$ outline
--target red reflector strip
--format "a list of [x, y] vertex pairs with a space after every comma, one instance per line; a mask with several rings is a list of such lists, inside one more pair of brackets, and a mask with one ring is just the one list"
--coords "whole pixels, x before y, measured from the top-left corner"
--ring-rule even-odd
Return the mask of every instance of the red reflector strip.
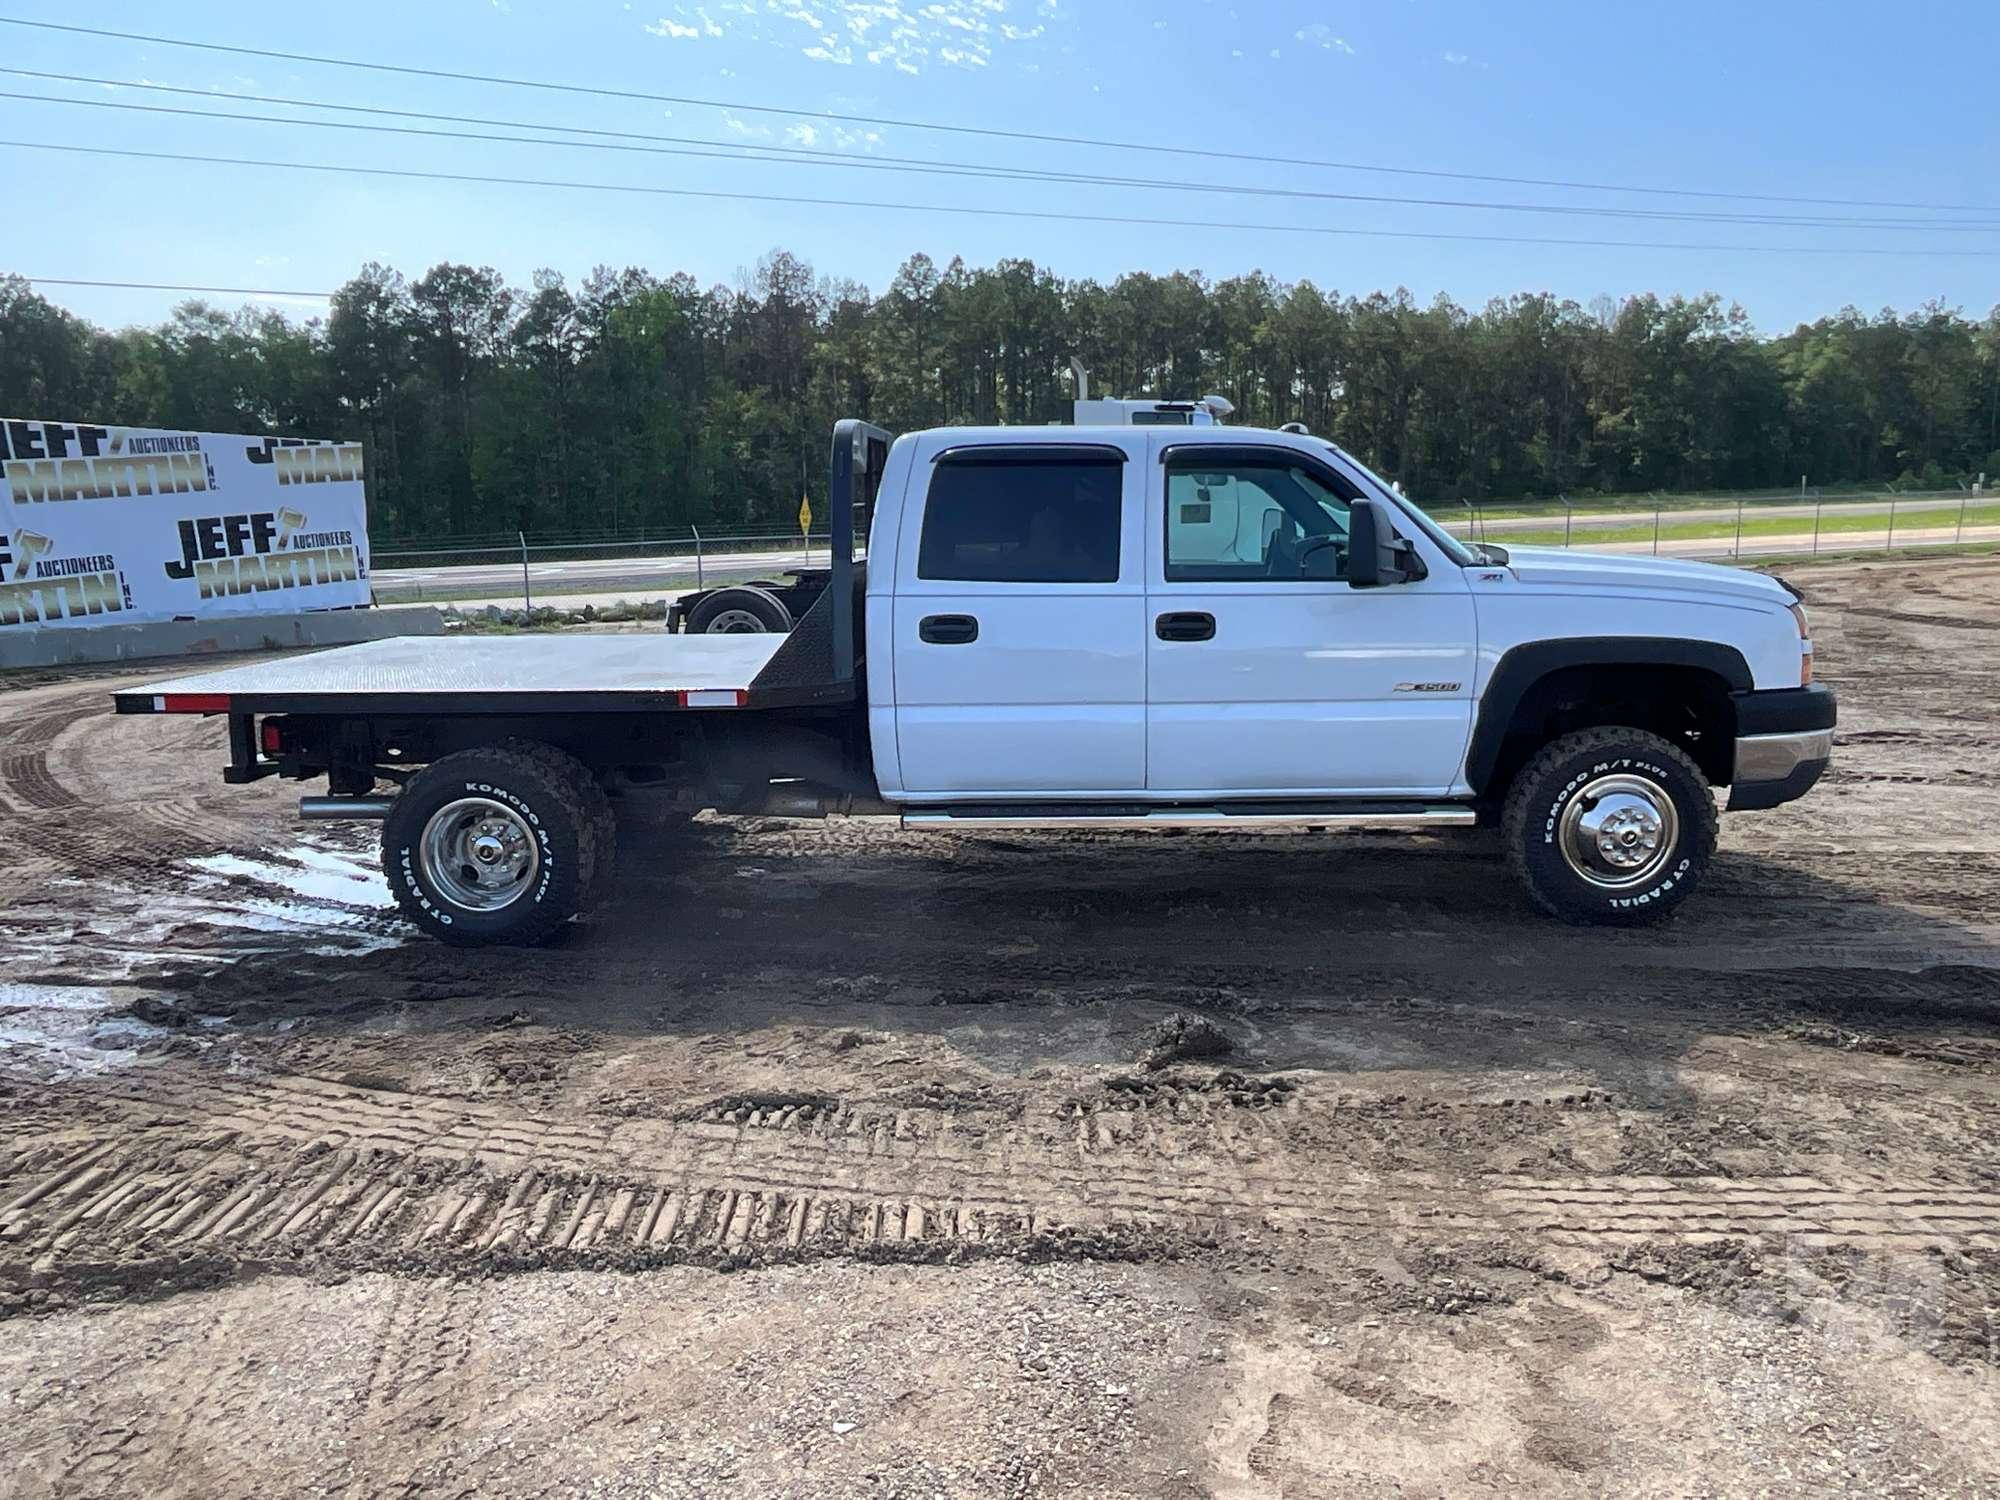
[[748, 694], [746, 690], [682, 690], [676, 695], [682, 708], [724, 707], [741, 707], [747, 704]]
[[206, 714], [228, 712], [230, 708], [230, 697], [225, 694], [169, 694], [155, 698], [156, 711], [164, 713]]
[[276, 720], [265, 720], [261, 727], [261, 744], [264, 751], [271, 755], [277, 755], [283, 752], [282, 727]]

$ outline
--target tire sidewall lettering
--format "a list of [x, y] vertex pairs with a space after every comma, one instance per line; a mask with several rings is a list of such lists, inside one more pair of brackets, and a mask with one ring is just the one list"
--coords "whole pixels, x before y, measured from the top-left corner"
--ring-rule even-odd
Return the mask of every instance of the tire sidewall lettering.
[[[533, 891], [526, 896], [527, 905], [540, 906], [553, 896], [560, 861], [553, 832], [533, 803], [509, 787], [490, 781], [464, 777], [460, 783], [464, 793], [493, 799], [516, 811], [535, 836], [539, 861], [539, 877]], [[468, 912], [455, 906], [434, 892], [423, 878], [414, 842], [398, 844], [392, 869], [424, 917], [442, 928], [456, 927], [461, 920], [496, 914]], [[452, 794], [441, 794], [423, 815], [425, 822], [441, 808]]]
[[1628, 756], [1597, 760], [1589, 767], [1572, 776], [1550, 802], [1542, 822], [1542, 843], [1552, 847], [1556, 841], [1556, 832], [1562, 812], [1576, 792], [1585, 784], [1599, 777], [1621, 770], [1632, 770], [1648, 774], [1672, 797], [1673, 791], [1670, 781], [1673, 771], [1648, 760]]
[[1636, 896], [1607, 898], [1609, 908], [1615, 910], [1627, 910], [1641, 908], [1661, 899], [1678, 887], [1688, 875], [1693, 865], [1692, 858], [1683, 856], [1672, 872], [1651, 889]]
[[405, 886], [426, 915], [446, 926], [453, 925], [455, 919], [451, 912], [433, 900], [418, 874], [413, 847], [406, 844], [399, 848], [398, 863]]
[[[1691, 804], [1690, 797], [1708, 794], [1698, 775], [1691, 788], [1689, 768], [1634, 745], [1629, 753], [1592, 746], [1562, 757], [1540, 775], [1533, 790], [1526, 792], [1532, 810], [1522, 834], [1530, 884], [1546, 890], [1548, 898], [1579, 914], [1592, 908], [1630, 918], [1677, 905], [1689, 895], [1702, 873], [1706, 857], [1701, 853], [1714, 822]], [[1559, 846], [1563, 815], [1583, 787], [1600, 777], [1623, 772], [1642, 775], [1655, 782], [1673, 802], [1682, 824], [1681, 845], [1672, 863], [1643, 888], [1610, 893], [1595, 887], [1571, 869]]]

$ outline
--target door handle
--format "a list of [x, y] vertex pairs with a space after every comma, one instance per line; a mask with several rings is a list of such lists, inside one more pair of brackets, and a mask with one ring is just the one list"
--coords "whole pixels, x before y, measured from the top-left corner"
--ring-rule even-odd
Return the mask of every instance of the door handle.
[[978, 640], [979, 624], [975, 617], [968, 615], [937, 615], [923, 618], [919, 624], [919, 638], [926, 643], [946, 645], [966, 644]]
[[1155, 627], [1156, 636], [1163, 641], [1190, 642], [1206, 641], [1215, 638], [1216, 624], [1214, 616], [1204, 612], [1176, 612], [1163, 614], [1156, 618]]

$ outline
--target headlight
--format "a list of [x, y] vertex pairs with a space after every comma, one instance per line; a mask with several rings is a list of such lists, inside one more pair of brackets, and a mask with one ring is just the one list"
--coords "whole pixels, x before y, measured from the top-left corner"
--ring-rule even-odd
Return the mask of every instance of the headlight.
[[1801, 655], [1800, 686], [1809, 685], [1813, 679], [1813, 645], [1807, 615], [1802, 605], [1794, 604], [1789, 607], [1798, 627]]

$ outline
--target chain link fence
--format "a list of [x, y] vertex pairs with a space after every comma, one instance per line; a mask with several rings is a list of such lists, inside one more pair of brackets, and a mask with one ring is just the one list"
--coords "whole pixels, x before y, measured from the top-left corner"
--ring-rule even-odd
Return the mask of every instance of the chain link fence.
[[[1599, 497], [1431, 507], [1433, 518], [1461, 540], [1727, 562], [1739, 560], [2000, 543], [2000, 495], [1973, 487], [1896, 493], [1822, 495], [1812, 491], [1733, 496], [1673, 495]], [[694, 590], [829, 564], [828, 534], [689, 527], [641, 533], [580, 532], [557, 537], [497, 533], [433, 543], [380, 539], [374, 545], [371, 567], [378, 602], [521, 606], [656, 601]]]
[[1449, 531], [1466, 540], [1720, 561], [1936, 546], [2000, 540], [2000, 498], [1975, 486], [1956, 489], [1825, 496], [1811, 491], [1733, 496], [1646, 496], [1543, 501], [1473, 507], [1436, 515]]
[[455, 539], [451, 545], [429, 546], [378, 540], [370, 558], [377, 603], [518, 604], [525, 608], [563, 600], [656, 600], [683, 592], [830, 565], [830, 536], [825, 533], [689, 529], [598, 540], [587, 534], [542, 540], [521, 532], [510, 538]]

